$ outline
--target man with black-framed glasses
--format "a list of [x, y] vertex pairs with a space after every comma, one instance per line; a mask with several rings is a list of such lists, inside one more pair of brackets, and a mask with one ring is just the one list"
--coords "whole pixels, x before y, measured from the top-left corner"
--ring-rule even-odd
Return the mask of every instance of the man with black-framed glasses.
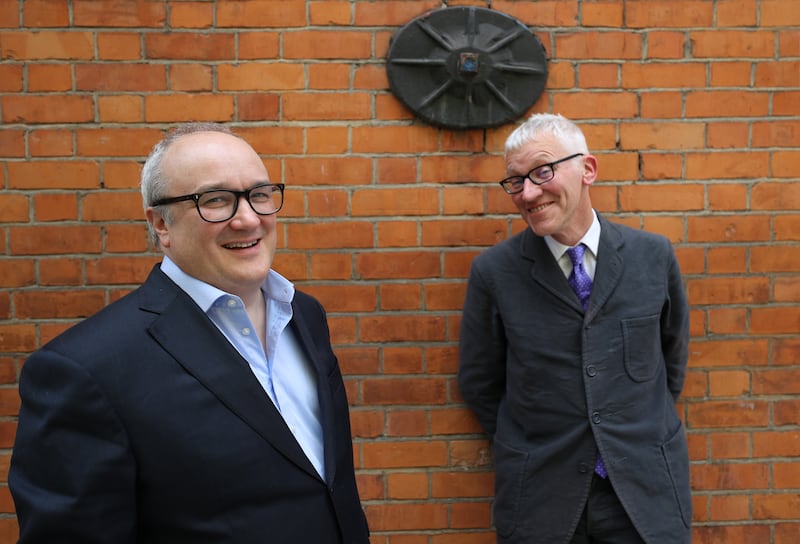
[[284, 184], [272, 182], [261, 158], [248, 143], [220, 124], [195, 123], [178, 127], [156, 145], [142, 169], [142, 192], [149, 231], [165, 256], [140, 288], [50, 342], [26, 361], [20, 378], [21, 412], [8, 480], [20, 524], [20, 544], [197, 544], [202, 543], [369, 544], [369, 531], [356, 487], [347, 398], [337, 359], [332, 350], [325, 311], [316, 299], [295, 289], [292, 283], [271, 268], [276, 249], [276, 215], [283, 206]]
[[560, 115], [534, 114], [511, 133], [505, 144], [506, 177], [499, 183], [517, 207], [528, 228], [481, 254], [472, 263], [461, 322], [458, 377], [461, 393], [492, 441], [495, 467], [494, 520], [498, 544], [686, 544], [690, 542], [692, 509], [686, 436], [675, 403], [683, 386], [688, 357], [689, 310], [676, 257], [667, 238], [611, 222], [594, 211], [589, 190], [597, 178], [598, 164], [578, 126]]

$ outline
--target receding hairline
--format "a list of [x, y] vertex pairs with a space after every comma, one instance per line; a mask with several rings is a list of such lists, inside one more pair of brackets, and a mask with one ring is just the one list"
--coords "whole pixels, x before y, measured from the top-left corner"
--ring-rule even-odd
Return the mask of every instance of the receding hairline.
[[574, 152], [589, 153], [585, 137], [579, 126], [572, 121], [558, 114], [538, 113], [531, 116], [509, 134], [504, 146], [504, 155], [507, 159], [509, 154], [517, 151], [533, 140], [543, 135], [552, 135], [567, 143], [572, 143], [575, 148]]

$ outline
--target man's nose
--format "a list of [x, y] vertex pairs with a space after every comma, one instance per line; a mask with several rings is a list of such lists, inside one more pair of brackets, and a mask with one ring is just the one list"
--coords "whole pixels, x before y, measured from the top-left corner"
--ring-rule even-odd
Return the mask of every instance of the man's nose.
[[238, 206], [235, 213], [231, 219], [231, 221], [248, 225], [259, 222], [261, 216], [254, 211], [245, 194], [239, 196]]
[[530, 178], [526, 177], [524, 181], [522, 190], [520, 194], [521, 197], [527, 200], [538, 197], [542, 193], [542, 189], [540, 185], [533, 183]]

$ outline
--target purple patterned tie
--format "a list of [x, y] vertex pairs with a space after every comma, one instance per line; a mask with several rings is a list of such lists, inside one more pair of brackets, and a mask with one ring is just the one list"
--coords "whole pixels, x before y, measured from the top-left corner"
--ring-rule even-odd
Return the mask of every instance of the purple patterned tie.
[[575, 247], [567, 249], [567, 253], [573, 264], [573, 269], [568, 279], [570, 285], [579, 298], [584, 311], [588, 305], [592, 287], [592, 280], [587, 273], [583, 264], [583, 257], [585, 249], [585, 245], [581, 244]]
[[[583, 257], [585, 250], [585, 246], [581, 244], [573, 248], [568, 248], [567, 253], [573, 264], [573, 269], [568, 279], [569, 284], [577, 295], [581, 303], [584, 311], [588, 305], [592, 287], [592, 280], [587, 273], [583, 264]], [[602, 478], [607, 478], [607, 472], [602, 457], [598, 455], [595, 468], [595, 473]]]

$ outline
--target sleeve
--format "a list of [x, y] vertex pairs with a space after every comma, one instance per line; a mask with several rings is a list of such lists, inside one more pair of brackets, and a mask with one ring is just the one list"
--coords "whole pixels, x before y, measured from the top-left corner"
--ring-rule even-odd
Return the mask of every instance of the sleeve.
[[668, 298], [662, 311], [661, 322], [661, 343], [667, 370], [667, 384], [674, 400], [677, 400], [683, 388], [688, 360], [689, 340], [690, 333], [689, 326], [689, 307], [678, 263], [673, 250], [670, 245], [667, 274], [667, 290]]
[[85, 369], [70, 359], [52, 351], [42, 350], [32, 355], [23, 366], [19, 388], [22, 402], [8, 479], [20, 526], [19, 544], [126, 544], [135, 542], [136, 519], [135, 464], [124, 428], [104, 393]]
[[491, 290], [484, 281], [475, 261], [469, 275], [459, 337], [459, 358], [458, 381], [461, 393], [466, 403], [474, 413], [485, 431], [492, 437], [495, 433], [500, 402], [505, 393], [506, 367], [506, 343], [502, 320], [497, 309]]

